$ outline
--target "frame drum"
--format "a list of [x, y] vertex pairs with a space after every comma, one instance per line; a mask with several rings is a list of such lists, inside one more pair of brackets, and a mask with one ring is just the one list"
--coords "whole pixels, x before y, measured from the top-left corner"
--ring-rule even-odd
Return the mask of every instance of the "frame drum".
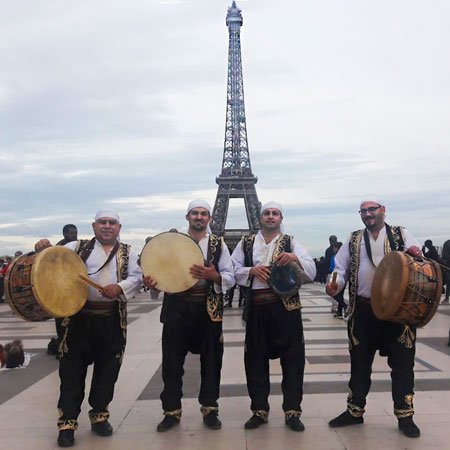
[[75, 252], [62, 246], [54, 246], [37, 253], [33, 252], [20, 256], [12, 262], [6, 274], [5, 281], [5, 295], [11, 309], [21, 318], [31, 321], [40, 321], [52, 318], [65, 317], [73, 315], [80, 311], [86, 302], [88, 295], [88, 285], [79, 278], [80, 273], [87, 276], [87, 270], [85, 264]]
[[164, 232], [157, 235], [144, 246], [140, 259], [142, 272], [144, 276], [150, 275], [157, 283], [157, 289], [164, 292], [172, 294], [182, 292], [191, 288], [199, 281], [191, 275], [189, 269], [194, 264], [204, 266], [204, 260], [203, 253], [199, 246], [192, 238], [185, 234], [176, 232]]
[[286, 265], [280, 267], [275, 263], [272, 264], [270, 268], [271, 274], [267, 281], [269, 285], [275, 293], [282, 297], [289, 297], [297, 293], [301, 286], [305, 274], [296, 262], [291, 262]]
[[371, 305], [375, 316], [379, 319], [420, 327], [425, 326], [432, 318], [436, 311], [439, 304], [442, 291], [442, 273], [438, 264], [434, 261], [420, 258], [416, 259], [405, 253], [397, 251], [392, 251], [383, 258], [376, 270], [371, 291]]

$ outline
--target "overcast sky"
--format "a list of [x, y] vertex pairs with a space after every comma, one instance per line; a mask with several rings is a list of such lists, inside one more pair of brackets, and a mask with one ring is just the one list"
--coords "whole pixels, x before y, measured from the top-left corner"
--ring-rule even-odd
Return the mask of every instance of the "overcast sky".
[[[0, 0], [0, 255], [18, 250], [29, 251], [40, 236], [59, 241], [63, 224], [76, 223], [82, 238], [91, 236], [91, 223], [96, 210], [107, 207], [116, 209], [122, 217], [122, 240], [142, 247], [145, 237], [174, 227], [182, 229], [188, 200], [201, 197], [214, 204], [217, 187], [215, 177], [220, 174], [224, 143], [228, 34], [224, 19], [231, 0], [152, 1], [138, 0], [116, 1]], [[260, 202], [277, 199], [285, 206], [285, 231], [293, 235], [315, 256], [322, 255], [332, 233], [343, 241], [352, 230], [360, 228], [359, 202], [366, 194], [376, 193], [385, 200], [388, 223], [406, 226], [420, 242], [430, 237], [438, 246], [450, 237], [450, 61], [447, 54], [450, 40], [450, 3], [446, 0], [302, 0], [240, 0], [244, 21], [241, 33], [248, 139], [253, 173], [259, 178], [256, 187]], [[244, 206], [232, 203], [229, 226], [243, 226]]]

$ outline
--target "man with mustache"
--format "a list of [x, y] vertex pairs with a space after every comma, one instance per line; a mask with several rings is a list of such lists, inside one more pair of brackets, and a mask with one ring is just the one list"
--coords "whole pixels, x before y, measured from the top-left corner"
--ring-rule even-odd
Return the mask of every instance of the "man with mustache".
[[363, 415], [365, 411], [366, 397], [370, 389], [372, 365], [376, 350], [380, 351], [380, 356], [387, 356], [391, 371], [394, 412], [398, 420], [398, 427], [406, 436], [412, 438], [420, 436], [420, 431], [413, 421], [414, 371], [415, 343], [416, 327], [376, 319], [370, 304], [371, 287], [376, 268], [386, 254], [391, 251], [405, 251], [412, 256], [420, 258], [421, 254], [418, 243], [412, 235], [402, 227], [388, 225], [385, 221], [385, 205], [378, 197], [370, 196], [361, 201], [359, 214], [366, 228], [352, 233], [335, 257], [335, 270], [337, 274], [337, 283], [327, 283], [326, 290], [329, 296], [334, 296], [344, 288], [345, 284], [349, 282], [348, 331], [351, 363], [351, 372], [346, 411], [328, 423], [334, 428], [364, 423]]
[[[188, 234], [201, 247], [206, 265], [192, 265], [190, 272], [198, 281], [191, 289], [177, 294], [165, 294], [160, 318], [163, 324], [162, 345], [162, 374], [164, 386], [161, 396], [164, 418], [157, 426], [157, 431], [164, 432], [179, 424], [182, 412], [181, 398], [183, 394], [182, 387], [183, 366], [187, 353], [200, 354], [201, 370], [201, 385], [198, 399], [205, 426], [214, 430], [221, 429], [221, 423], [218, 417], [218, 403], [223, 352], [223, 335], [222, 331], [223, 301], [222, 293], [231, 288], [235, 283], [230, 255], [227, 247], [222, 238], [210, 233], [209, 224], [212, 218], [210, 205], [205, 200], [193, 200], [188, 206], [186, 218], [189, 224]], [[144, 285], [151, 289], [158, 288], [157, 282], [149, 275], [144, 278]]]
[[302, 246], [290, 236], [282, 234], [283, 208], [278, 202], [269, 202], [262, 206], [260, 219], [261, 229], [258, 233], [244, 237], [234, 250], [232, 257], [236, 280], [239, 285], [248, 287], [249, 296], [244, 307], [246, 323], [245, 352], [245, 366], [248, 390], [251, 401], [252, 416], [244, 425], [247, 430], [257, 428], [268, 422], [269, 408], [268, 400], [270, 389], [269, 359], [280, 358], [283, 377], [282, 382], [283, 406], [286, 426], [292, 430], [299, 432], [304, 430], [304, 426], [300, 419], [305, 359], [304, 342], [300, 300], [298, 292], [291, 296], [282, 298], [270, 288], [267, 281], [271, 275], [270, 267], [273, 263], [282, 266], [294, 262], [302, 268], [311, 281], [316, 275], [315, 263]]
[[[61, 323], [62, 339], [59, 348], [59, 374], [61, 381], [58, 405], [60, 416], [58, 422], [59, 433], [58, 438], [58, 446], [65, 447], [74, 445], [74, 432], [78, 426], [77, 420], [84, 397], [86, 372], [89, 365], [93, 363], [94, 367], [89, 397], [90, 410], [89, 415], [92, 431], [101, 436], [110, 436], [114, 431], [108, 420], [109, 416], [108, 406], [113, 398], [114, 390], [125, 351], [127, 322], [126, 317], [126, 301], [137, 294], [141, 288], [142, 274], [137, 262], [138, 255], [127, 245], [118, 241], [121, 228], [120, 218], [117, 212], [110, 210], [99, 210], [92, 225], [95, 237], [90, 240], [80, 240], [67, 243], [66, 247], [76, 252], [85, 263], [90, 279], [103, 286], [100, 292], [90, 286], [87, 302], [81, 311], [73, 316], [64, 318]], [[47, 239], [42, 239], [34, 246], [38, 252], [52, 245]]]

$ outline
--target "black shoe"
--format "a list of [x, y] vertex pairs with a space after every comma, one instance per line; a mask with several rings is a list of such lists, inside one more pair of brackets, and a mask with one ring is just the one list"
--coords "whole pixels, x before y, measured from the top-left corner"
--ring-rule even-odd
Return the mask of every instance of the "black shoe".
[[221, 429], [222, 425], [221, 421], [217, 418], [218, 414], [217, 411], [212, 411], [203, 417], [203, 421], [206, 426], [210, 429], [215, 430]]
[[232, 302], [229, 302], [225, 304], [224, 307], [225, 308], [229, 307], [232, 308]]
[[329, 422], [329, 426], [333, 428], [343, 427], [351, 425], [362, 424], [364, 421], [363, 417], [356, 417], [352, 416], [346, 409], [346, 411], [335, 418]]
[[262, 425], [267, 423], [267, 420], [265, 420], [259, 416], [254, 414], [245, 424], [244, 427], [246, 429], [254, 429], [259, 427]]
[[285, 423], [292, 431], [301, 432], [305, 430], [305, 426], [304, 425], [301, 421], [299, 417], [298, 417], [293, 416], [286, 420], [285, 419]]
[[91, 430], [100, 436], [101, 436], [105, 437], [110, 436], [113, 434], [113, 428], [108, 421], [103, 421], [92, 424], [91, 425]]
[[157, 425], [157, 431], [159, 432], [163, 432], [167, 431], [180, 423], [179, 419], [172, 415], [166, 415], [162, 421]]
[[412, 416], [397, 420], [399, 429], [403, 432], [405, 436], [412, 438], [415, 438], [420, 436], [420, 430], [416, 425], [413, 420]]
[[62, 447], [66, 447], [73, 446], [74, 444], [74, 430], [72, 429], [67, 429], [59, 431], [59, 433], [57, 441], [59, 446]]

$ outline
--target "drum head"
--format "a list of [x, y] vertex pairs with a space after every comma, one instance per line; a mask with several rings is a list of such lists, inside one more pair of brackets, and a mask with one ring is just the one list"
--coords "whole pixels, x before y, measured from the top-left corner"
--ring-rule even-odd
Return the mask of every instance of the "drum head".
[[407, 258], [402, 252], [394, 251], [386, 255], [378, 266], [374, 275], [371, 293], [371, 303], [372, 309], [376, 317], [381, 320], [389, 320], [394, 314], [402, 301], [407, 287], [409, 271], [407, 265]]
[[283, 297], [288, 297], [294, 295], [300, 288], [302, 284], [302, 276], [303, 272], [296, 262], [291, 262], [284, 266], [278, 266], [274, 264], [270, 267], [271, 273], [267, 283], [270, 285], [274, 292]]
[[157, 289], [169, 293], [176, 293], [184, 291], [194, 286], [199, 281], [190, 274], [189, 269], [194, 264], [204, 266], [204, 259], [202, 251], [196, 242], [187, 235], [175, 232], [165, 232], [156, 236], [145, 245], [141, 255], [141, 268], [144, 276], [150, 275], [157, 283]]
[[53, 317], [64, 317], [73, 315], [80, 311], [87, 301], [89, 286], [79, 278], [80, 273], [87, 276], [87, 270], [81, 258], [73, 251], [62, 246], [55, 246], [46, 249], [39, 253], [32, 267], [31, 278], [33, 292], [36, 299], [40, 306]]

